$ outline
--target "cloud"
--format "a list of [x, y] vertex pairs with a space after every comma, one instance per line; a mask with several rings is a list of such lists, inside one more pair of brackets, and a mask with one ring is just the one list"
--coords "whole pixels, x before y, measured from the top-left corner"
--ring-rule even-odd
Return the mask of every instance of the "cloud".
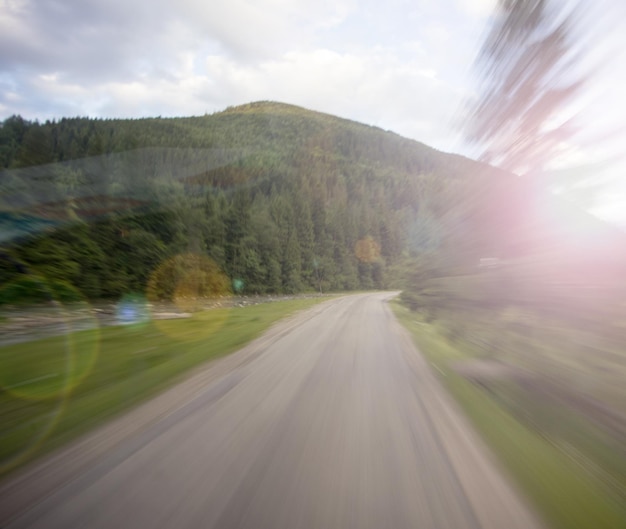
[[0, 70], [5, 71], [15, 69], [46, 70], [85, 80], [100, 72], [105, 75], [117, 72], [130, 76], [147, 64], [162, 58], [169, 59], [173, 50], [183, 47], [213, 47], [240, 60], [254, 60], [282, 53], [289, 47], [297, 46], [299, 41], [305, 42], [320, 27], [331, 27], [345, 18], [350, 11], [351, 1], [273, 0], [235, 0], [208, 2], [204, 0], [180, 0], [174, 3], [163, 0], [86, 0], [63, 2], [52, 0], [0, 0]]
[[499, 0], [457, 0], [457, 7], [469, 15], [483, 17], [489, 16], [494, 10]]
[[459, 14], [448, 8], [458, 0], [450, 0], [444, 5], [393, 0], [383, 6], [370, 0], [180, 0], [174, 3], [163, 0], [89, 0], [60, 2], [53, 0], [0, 0], [0, 118], [15, 113], [42, 119], [72, 115], [115, 117], [166, 116], [199, 114], [250, 101], [264, 99], [284, 101], [374, 124], [444, 147], [448, 117], [463, 91], [458, 65], [466, 62], [465, 28], [456, 25]]
[[[112, 75], [121, 76], [132, 76], [136, 70], [136, 59], [160, 52], [159, 40], [153, 37], [162, 33], [164, 24], [159, 22], [154, 13], [141, 2], [129, 2], [125, 4], [117, 0], [112, 0], [106, 3], [87, 0], [71, 4], [46, 0], [26, 0], [20, 3], [20, 9], [14, 9], [9, 2], [3, 11], [5, 15], [0, 20], [0, 69], [5, 72], [24, 73], [55, 73], [86, 84], [100, 81]], [[150, 42], [148, 28], [152, 28], [152, 46]], [[143, 24], [136, 24], [137, 19]]]
[[[437, 78], [436, 72], [419, 60], [407, 64], [391, 51], [383, 49], [367, 54], [341, 53], [326, 49], [288, 52], [280, 57], [252, 64], [243, 63], [223, 55], [202, 55], [182, 51], [177, 58], [177, 67], [169, 70], [168, 76], [153, 72], [139, 79], [117, 80], [87, 87], [56, 74], [45, 74], [22, 80], [26, 98], [32, 100], [35, 94], [43, 94], [67, 115], [92, 115], [108, 117], [135, 117], [155, 115], [170, 116], [198, 114], [220, 110], [228, 106], [256, 100], [276, 100], [299, 105], [388, 129], [420, 140], [442, 149], [451, 148], [445, 143], [452, 111], [459, 103], [462, 92]], [[16, 104], [8, 101], [8, 90], [4, 95], [3, 105]], [[52, 117], [43, 112], [39, 118]]]
[[215, 78], [217, 85], [213, 89], [220, 93], [231, 93], [240, 101], [270, 99], [293, 103], [393, 130], [427, 142], [434, 141], [442, 149], [452, 111], [459, 103], [462, 92], [436, 78], [433, 71], [416, 62], [407, 64], [392, 53], [385, 50], [367, 54], [339, 53], [325, 48], [304, 52], [289, 52], [281, 58], [250, 67], [241, 65], [220, 57], [208, 58], [209, 76]]
[[342, 22], [352, 10], [353, 1], [322, 0], [318, 1], [306, 0], [287, 1], [283, 0], [230, 0], [226, 2], [207, 3], [203, 0], [178, 0], [176, 17], [199, 34], [205, 35], [219, 43], [221, 51], [240, 60], [247, 61], [265, 59], [284, 53], [288, 49], [295, 49], [308, 45], [317, 30], [331, 28]]

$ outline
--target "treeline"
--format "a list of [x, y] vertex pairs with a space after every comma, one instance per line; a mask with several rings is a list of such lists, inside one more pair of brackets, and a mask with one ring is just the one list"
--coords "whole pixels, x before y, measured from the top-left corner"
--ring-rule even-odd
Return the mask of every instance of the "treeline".
[[460, 206], [460, 191], [469, 189], [463, 173], [475, 172], [476, 164], [372, 127], [286, 105], [271, 103], [256, 103], [197, 118], [121, 120], [67, 119], [43, 123], [30, 122], [16, 116], [6, 119], [0, 128], [0, 217], [1, 239], [0, 283], [12, 286], [11, 295], [36, 291], [42, 276], [60, 292], [76, 291], [88, 298], [114, 298], [129, 292], [143, 292], [156, 271], [175, 256], [185, 254], [201, 255], [212, 261], [232, 281], [232, 288], [243, 293], [263, 293], [383, 288], [395, 283], [400, 264], [413, 257], [451, 244], [471, 227], [465, 221], [473, 216]]

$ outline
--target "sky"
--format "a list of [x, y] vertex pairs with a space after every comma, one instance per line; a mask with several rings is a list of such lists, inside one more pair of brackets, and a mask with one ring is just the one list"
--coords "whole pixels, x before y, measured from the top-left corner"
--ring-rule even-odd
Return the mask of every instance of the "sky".
[[[152, 0], [0, 0], [0, 120], [17, 113], [28, 119], [43, 120], [71, 116], [135, 118], [146, 116], [177, 116], [202, 115], [252, 101], [269, 100], [285, 102], [374, 125], [420, 141], [441, 150], [475, 156], [476, 152], [462, 140], [460, 128], [467, 99], [478, 90], [472, 66], [490, 22], [495, 0]], [[589, 141], [568, 145], [569, 158], [554, 168], [590, 166], [594, 176], [573, 190], [565, 170], [561, 188], [584, 202], [586, 208], [607, 219], [626, 224], [626, 180], [614, 163], [608, 171], [605, 162], [621, 152], [624, 136], [617, 142], [617, 131], [626, 124], [626, 104], [622, 102], [626, 70], [621, 31], [611, 31], [617, 19], [626, 20], [626, 11], [621, 0], [590, 1], [585, 13], [607, 37], [593, 41], [581, 35], [586, 62], [598, 80], [580, 100], [583, 138], [605, 138], [590, 152]]]

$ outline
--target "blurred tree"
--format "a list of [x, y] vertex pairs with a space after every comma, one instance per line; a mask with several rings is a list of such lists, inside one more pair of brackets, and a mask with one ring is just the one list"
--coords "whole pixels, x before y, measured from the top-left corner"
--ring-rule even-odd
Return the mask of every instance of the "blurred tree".
[[16, 155], [23, 141], [25, 135], [32, 124], [21, 117], [22, 116], [14, 115], [0, 123], [0, 168], [7, 168], [11, 166]]
[[17, 167], [23, 167], [41, 165], [55, 161], [54, 148], [50, 127], [35, 124], [28, 129], [23, 138], [20, 149], [17, 154], [16, 163]]
[[562, 114], [566, 105], [582, 86], [584, 78], [574, 75], [573, 67], [576, 56], [571, 40], [575, 9], [565, 13], [565, 6], [549, 0], [499, 0], [496, 10], [494, 23], [483, 44], [476, 66], [482, 81], [477, 100], [473, 102], [469, 121], [466, 126], [466, 138], [484, 149], [481, 160], [519, 174], [539, 174], [559, 145], [574, 134], [570, 119], [563, 119]]

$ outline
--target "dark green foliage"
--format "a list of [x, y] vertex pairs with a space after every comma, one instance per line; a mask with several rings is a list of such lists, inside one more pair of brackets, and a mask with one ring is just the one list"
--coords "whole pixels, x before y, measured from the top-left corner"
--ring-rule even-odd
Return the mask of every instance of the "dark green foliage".
[[40, 278], [29, 276], [19, 277], [13, 281], [4, 284], [0, 290], [0, 304], [30, 303], [39, 302], [47, 302], [53, 300], [52, 292], [48, 285]]
[[13, 116], [4, 120], [0, 129], [0, 167], [9, 167], [13, 165], [14, 159], [23, 140], [25, 134], [30, 125], [29, 123], [19, 116]]
[[48, 281], [40, 277], [29, 275], [24, 275], [10, 282], [3, 284], [0, 288], [0, 305], [10, 304], [14, 304], [18, 305], [22, 304], [43, 303], [58, 302], [65, 303], [81, 301], [82, 297], [79, 292], [68, 283], [63, 281], [53, 280]]
[[[458, 220], [446, 204], [464, 192], [463, 180], [477, 178], [476, 173], [490, 169], [456, 156], [447, 155], [388, 132], [292, 106], [273, 103], [252, 103], [210, 116], [171, 119], [99, 120], [76, 118], [38, 124], [11, 117], [0, 126], [0, 160], [6, 170], [0, 173], [0, 212], [3, 230], [1, 244], [37, 275], [69, 284], [87, 298], [114, 298], [128, 292], [143, 292], [160, 265], [176, 255], [191, 254], [208, 257], [244, 294], [339, 289], [385, 288], [395, 273], [388, 270], [408, 257], [452, 246]], [[473, 236], [466, 243], [479, 253], [484, 231], [463, 223]], [[7, 283], [19, 277], [22, 271], [4, 267], [0, 279]], [[478, 201], [462, 209], [470, 217], [483, 206]], [[366, 259], [356, 251], [367, 241]]]

